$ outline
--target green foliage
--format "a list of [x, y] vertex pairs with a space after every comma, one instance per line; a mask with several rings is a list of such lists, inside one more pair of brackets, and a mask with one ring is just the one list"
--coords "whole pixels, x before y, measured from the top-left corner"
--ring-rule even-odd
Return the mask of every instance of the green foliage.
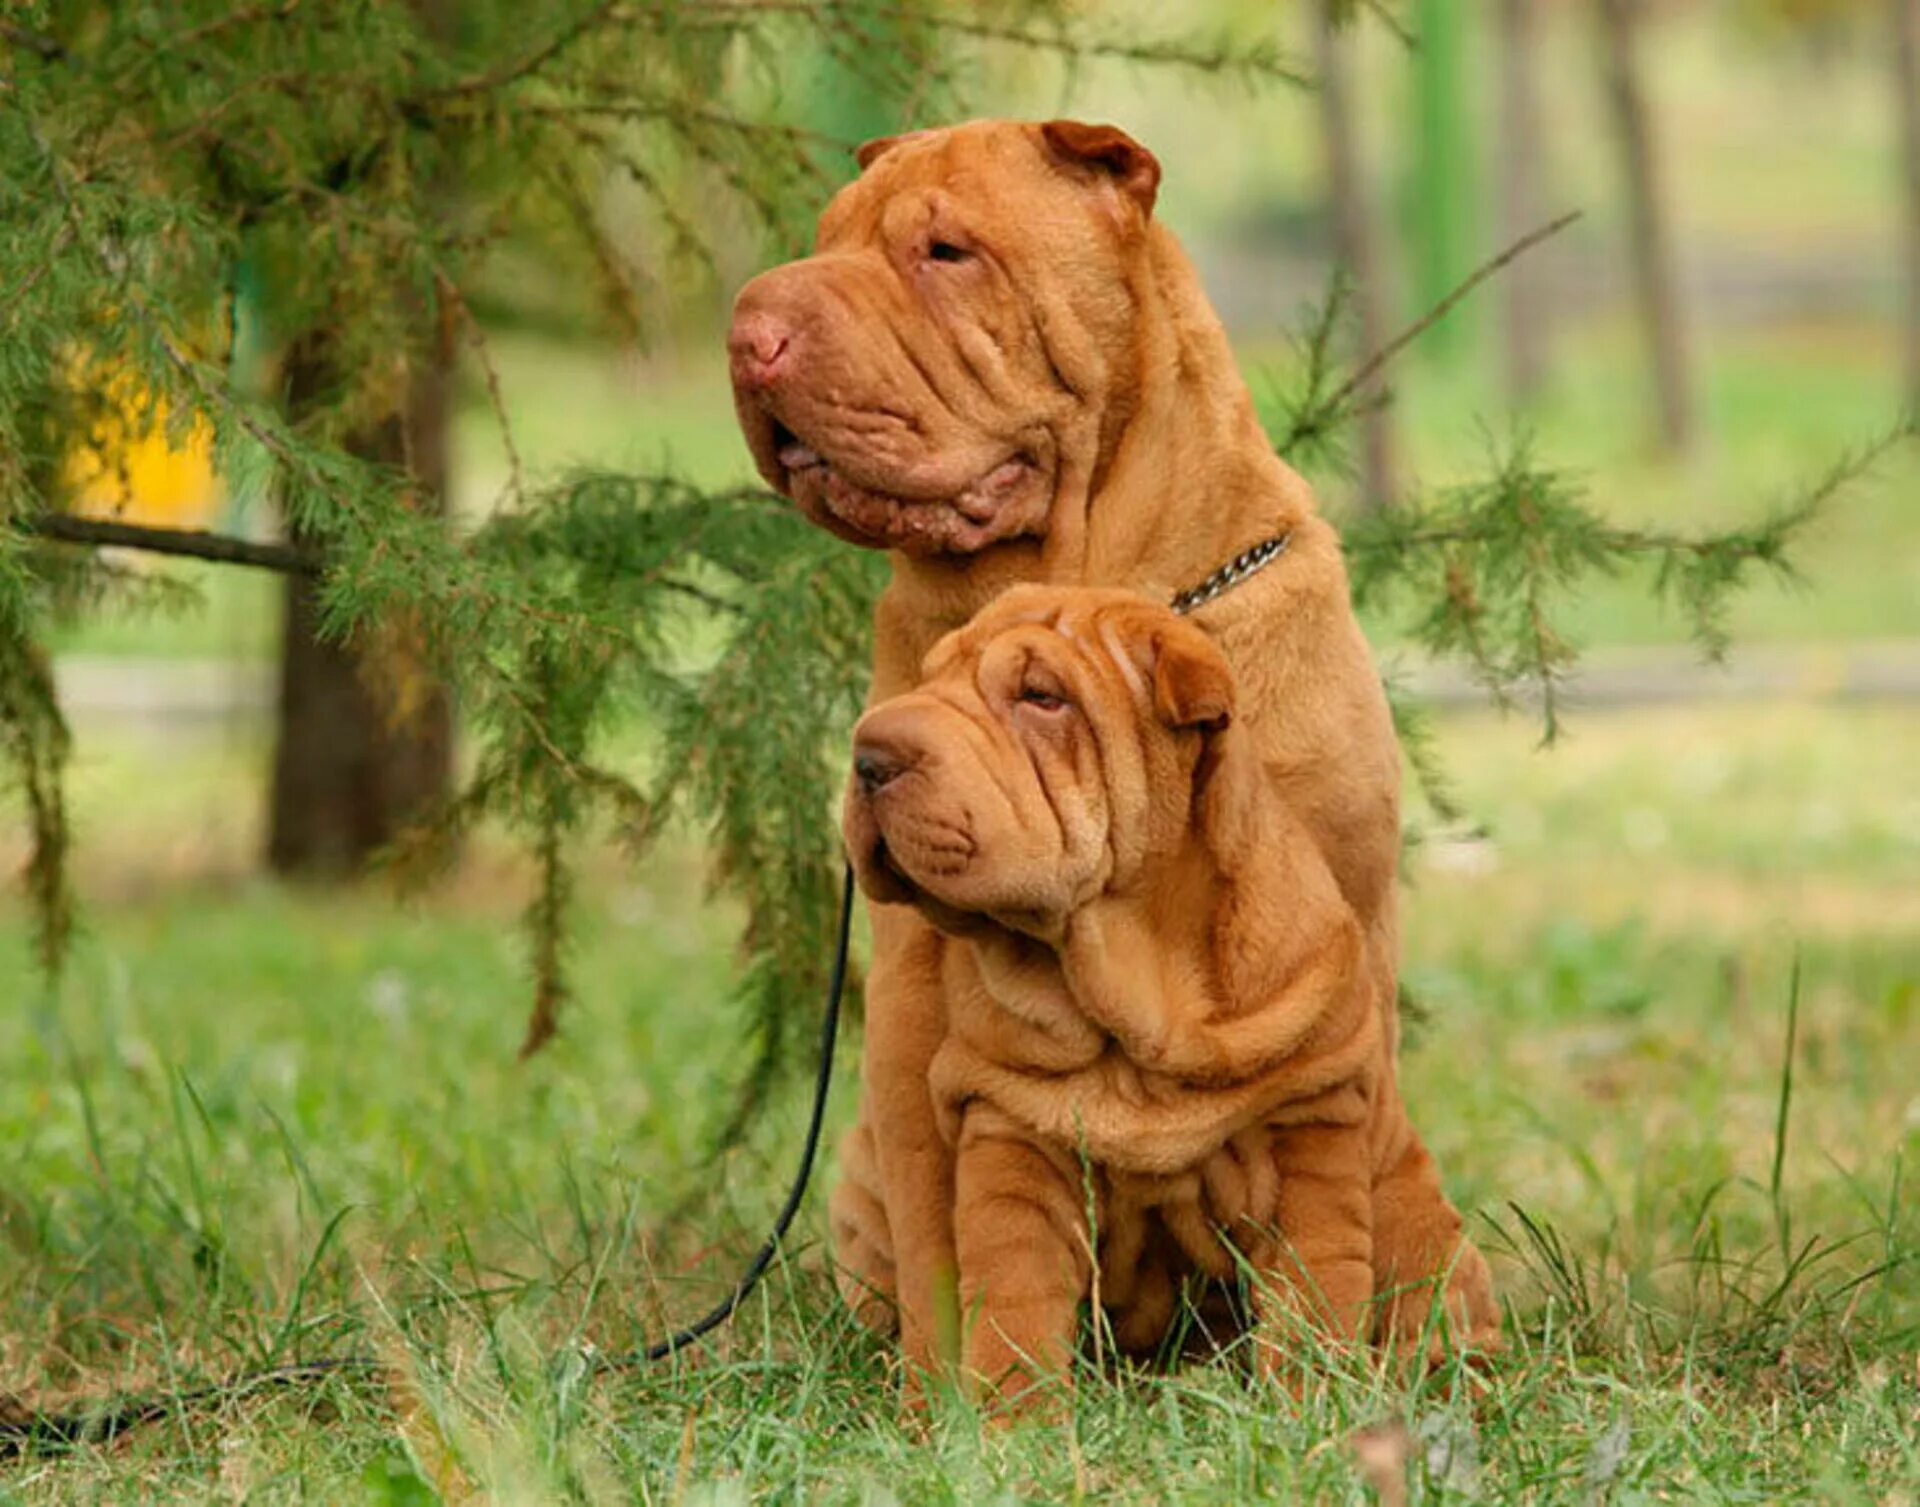
[[36, 921], [35, 950], [46, 973], [57, 973], [63, 961], [72, 925], [73, 907], [66, 862], [70, 833], [62, 783], [71, 749], [71, 737], [59, 707], [48, 657], [37, 644], [16, 631], [0, 629], [0, 752], [25, 801], [31, 844], [23, 879]]
[[[1414, 641], [1436, 656], [1463, 661], [1502, 708], [1527, 694], [1539, 708], [1542, 743], [1552, 743], [1560, 730], [1561, 687], [1578, 660], [1578, 646], [1561, 625], [1567, 609], [1594, 580], [1637, 568], [1647, 571], [1650, 594], [1677, 614], [1704, 656], [1717, 661], [1728, 648], [1726, 616], [1730, 600], [1762, 573], [1793, 581], [1792, 547], [1829, 504], [1894, 448], [1920, 435], [1920, 416], [1906, 416], [1785, 498], [1759, 519], [1724, 529], [1692, 531], [1614, 525], [1590, 503], [1580, 478], [1535, 464], [1527, 438], [1491, 446], [1485, 476], [1345, 520], [1343, 539], [1355, 605], [1392, 612]], [[1417, 341], [1489, 276], [1578, 218], [1571, 214], [1531, 233], [1472, 272], [1357, 372], [1342, 367], [1336, 354], [1350, 309], [1348, 280], [1337, 270], [1324, 298], [1302, 315], [1290, 368], [1265, 375], [1261, 396], [1266, 425], [1277, 451], [1312, 477], [1345, 479], [1354, 474], [1349, 437], [1367, 402], [1364, 378]], [[1454, 828], [1471, 820], [1436, 752], [1422, 709], [1389, 683], [1389, 697], [1407, 766], [1434, 819]], [[1425, 833], [1410, 824], [1406, 840], [1416, 845]]]
[[1269, 429], [1276, 451], [1305, 471], [1354, 475], [1347, 439], [1353, 423], [1376, 405], [1392, 403], [1392, 391], [1371, 385], [1375, 378], [1409, 347], [1434, 330], [1482, 284], [1536, 246], [1558, 234], [1582, 216], [1575, 210], [1535, 229], [1484, 262], [1440, 296], [1426, 312], [1351, 371], [1338, 364], [1336, 341], [1351, 314], [1352, 289], [1346, 270], [1336, 268], [1323, 301], [1305, 312], [1295, 343], [1297, 358], [1282, 381], [1269, 378], [1265, 395]]
[[1688, 633], [1710, 658], [1726, 650], [1724, 619], [1728, 599], [1759, 571], [1791, 577], [1790, 546], [1832, 498], [1915, 431], [1903, 422], [1756, 522], [1720, 531], [1700, 532], [1624, 527], [1611, 523], [1588, 504], [1580, 484], [1563, 474], [1535, 465], [1525, 441], [1492, 454], [1487, 477], [1352, 521], [1344, 534], [1356, 604], [1401, 607], [1416, 641], [1435, 654], [1462, 660], [1502, 705], [1523, 688], [1538, 698], [1543, 741], [1552, 742], [1559, 729], [1559, 691], [1578, 651], [1560, 626], [1560, 613], [1585, 582], [1643, 562], [1652, 565], [1651, 590], [1681, 615]]
[[[1292, 76], [1271, 46], [1104, 33], [1056, 5], [679, 3], [566, 0], [540, 7], [419, 0], [361, 0], [347, 8], [209, 0], [133, 5], [75, 1], [15, 7], [0, 40], [0, 525], [57, 508], [62, 458], [87, 440], [103, 374], [112, 373], [146, 416], [210, 425], [223, 473], [245, 503], [265, 494], [323, 561], [323, 627], [413, 678], [429, 672], [453, 684], [480, 743], [472, 781], [396, 855], [418, 868], [477, 820], [499, 819], [524, 836], [541, 876], [528, 916], [536, 996], [528, 1048], [551, 1034], [562, 998], [571, 852], [595, 819], [610, 818], [640, 847], [670, 805], [713, 830], [718, 882], [745, 901], [749, 988], [761, 1003], [762, 1080], [821, 969], [834, 895], [830, 752], [859, 702], [876, 562], [853, 558], [761, 495], [701, 496], [666, 478], [594, 477], [542, 489], [514, 470], [509, 509], [463, 536], [414, 506], [408, 477], [350, 454], [347, 440], [399, 411], [412, 365], [433, 361], [441, 332], [462, 330], [488, 380], [510, 459], [513, 438], [469, 292], [506, 256], [537, 257], [556, 282], [594, 288], [596, 316], [637, 335], [656, 319], [678, 268], [710, 261], [715, 234], [744, 222], [790, 247], [843, 167], [846, 144], [789, 123], [779, 65], [797, 50], [822, 50], [873, 96], [944, 109], [982, 49], [1118, 58], [1252, 80]], [[64, 731], [35, 642], [58, 614], [45, 551], [0, 528], [1, 724], [34, 821], [29, 877], [51, 965], [66, 938]], [[323, 349], [327, 384], [295, 406], [244, 381], [234, 292], [255, 288], [271, 345]], [[595, 762], [608, 726], [650, 704], [669, 730], [654, 790]], [[603, 188], [618, 181], [639, 192], [662, 254], [641, 266], [602, 221]], [[68, 610], [116, 584], [107, 569], [63, 561]], [[705, 672], [680, 658], [674, 633], [721, 643]]]
[[755, 1006], [758, 1050], [725, 1135], [735, 1137], [783, 1061], [799, 1016], [790, 1004], [797, 988], [812, 1002], [826, 982], [842, 858], [836, 813], [828, 799], [844, 780], [846, 734], [866, 693], [872, 605], [885, 576], [881, 557], [840, 547], [831, 538], [784, 512], [774, 515], [792, 540], [754, 561], [760, 573], [738, 597], [737, 623], [724, 652], [707, 673], [681, 690], [668, 723], [659, 800], [677, 799], [706, 822], [719, 881], [746, 903], [749, 921], [743, 938], [751, 963], [744, 983]]
[[[1299, 81], [1272, 46], [1103, 31], [1063, 5], [648, 3], [570, 0], [541, 7], [376, 0], [341, 8], [206, 0], [164, 5], [67, 1], [14, 8], [0, 40], [0, 525], [0, 604], [0, 727], [36, 842], [28, 871], [47, 965], [57, 965], [70, 923], [62, 784], [67, 738], [38, 644], [55, 621], [128, 591], [130, 578], [103, 562], [23, 537], [60, 499], [62, 461], [100, 429], [108, 373], [152, 421], [209, 426], [228, 485], [255, 508], [268, 498], [321, 561], [324, 628], [396, 670], [396, 697], [424, 674], [450, 683], [478, 741], [469, 782], [395, 854], [404, 868], [429, 869], [476, 822], [501, 822], [523, 840], [539, 875], [526, 916], [536, 997], [527, 1048], [551, 1034], [567, 989], [565, 939], [580, 839], [609, 823], [642, 853], [672, 812], [709, 832], [717, 885], [740, 902], [759, 1048], [749, 1092], [764, 1085], [820, 979], [834, 898], [833, 798], [842, 734], [861, 698], [877, 559], [844, 549], [760, 493], [701, 494], [669, 478], [595, 475], [549, 485], [521, 474], [475, 300], [487, 280], [536, 258], [558, 284], [591, 289], [594, 316], [638, 333], [657, 319], [677, 276], [743, 223], [787, 247], [845, 166], [844, 143], [794, 125], [780, 90], [782, 60], [809, 49], [879, 98], [933, 113], [966, 94], [977, 60], [1002, 53], [1114, 58], [1238, 81]], [[1583, 579], [1640, 554], [1712, 647], [1721, 603], [1754, 564], [1772, 565], [1826, 491], [1759, 529], [1695, 540], [1612, 529], [1520, 452], [1485, 481], [1367, 525], [1352, 540], [1361, 597], [1404, 596], [1434, 649], [1466, 656], [1498, 694], [1527, 681], [1549, 692], [1572, 658], [1552, 608]], [[453, 531], [415, 503], [410, 477], [357, 456], [347, 442], [400, 410], [414, 366], [439, 360], [449, 331], [463, 335], [487, 379], [513, 472], [505, 506], [477, 526]], [[1334, 465], [1362, 383], [1331, 361], [1338, 300], [1313, 317], [1277, 442], [1300, 463]], [[299, 399], [248, 379], [235, 305], [239, 287], [255, 288], [269, 346], [324, 348], [325, 383]], [[606, 735], [642, 707], [664, 731], [651, 777], [610, 767]], [[639, 264], [603, 221], [603, 189], [624, 182], [646, 203], [653, 257]]]
[[1349, 442], [1353, 424], [1364, 410], [1358, 383], [1350, 380], [1340, 363], [1339, 344], [1351, 312], [1352, 284], [1345, 271], [1335, 271], [1322, 301], [1304, 311], [1292, 341], [1296, 358], [1284, 373], [1266, 373], [1260, 399], [1267, 430], [1277, 452], [1306, 474], [1351, 478], [1355, 473]]
[[[430, 867], [460, 833], [484, 816], [534, 834], [542, 880], [528, 917], [535, 948], [536, 1006], [525, 1049], [543, 1044], [566, 992], [561, 943], [568, 900], [568, 846], [597, 817], [610, 820], [634, 857], [643, 854], [673, 810], [709, 829], [717, 883], [745, 904], [746, 987], [754, 1004], [759, 1050], [745, 1098], [754, 1099], [779, 1062], [802, 999], [810, 1005], [823, 982], [838, 879], [838, 835], [828, 797], [841, 779], [844, 733], [864, 697], [870, 613], [885, 571], [880, 557], [843, 548], [769, 493], [700, 493], [672, 479], [585, 475], [498, 516], [471, 540], [472, 555], [521, 597], [467, 606], [458, 629], [491, 649], [475, 661], [450, 652], [442, 628], [432, 634], [484, 744], [470, 783], [448, 810], [402, 845], [401, 862]], [[595, 758], [608, 733], [629, 721], [639, 706], [664, 730], [649, 789]], [[718, 635], [720, 651], [702, 664], [686, 644], [702, 634]], [[516, 621], [539, 604], [532, 626]]]

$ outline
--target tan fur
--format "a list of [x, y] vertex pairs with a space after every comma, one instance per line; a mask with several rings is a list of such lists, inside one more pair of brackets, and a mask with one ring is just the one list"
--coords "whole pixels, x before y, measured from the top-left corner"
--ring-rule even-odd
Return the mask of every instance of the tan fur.
[[[1487, 1269], [1436, 1191], [1411, 1226], [1397, 1205], [1383, 1222], [1374, 1193], [1421, 1152], [1394, 1085], [1389, 1032], [1367, 985], [1361, 925], [1233, 710], [1235, 687], [1221, 652], [1201, 630], [1132, 593], [1027, 586], [1009, 591], [931, 653], [922, 686], [874, 706], [860, 722], [845, 817], [848, 850], [870, 897], [914, 905], [962, 944], [947, 951], [948, 1032], [929, 1071], [941, 1139], [956, 1155], [955, 1227], [966, 1375], [1007, 1396], [1063, 1368], [1083, 1299], [1098, 1297], [1126, 1346], [1158, 1346], [1187, 1276], [1232, 1277], [1237, 1253], [1262, 1279], [1255, 1298], [1269, 1317], [1304, 1317], [1345, 1341], [1373, 1333], [1373, 1299], [1401, 1278], [1375, 1266], [1377, 1232], [1390, 1253], [1419, 1250], [1421, 1276], [1450, 1266], [1452, 1342], [1486, 1345], [1497, 1329]], [[878, 1189], [856, 1157], [847, 1164], [867, 1217], [840, 1200], [842, 1240], [874, 1243]], [[1271, 1324], [1263, 1354], [1277, 1364], [1291, 1354], [1283, 1324]]]
[[[1301, 479], [1271, 452], [1220, 326], [1174, 238], [1150, 214], [1158, 174], [1150, 154], [1112, 129], [979, 122], [884, 143], [823, 214], [816, 255], [763, 273], [741, 291], [730, 341], [741, 423], [763, 474], [823, 526], [858, 544], [892, 549], [893, 579], [876, 613], [875, 702], [911, 688], [932, 645], [1016, 581], [1123, 586], [1162, 601], [1252, 544], [1288, 531], [1289, 552], [1257, 578], [1195, 614], [1234, 671], [1238, 723], [1264, 780], [1285, 804], [1298, 850], [1332, 886], [1355, 926], [1354, 989], [1374, 1010], [1389, 1093], [1394, 1033], [1399, 760], [1383, 695], [1350, 607], [1337, 543]], [[957, 1246], [981, 1235], [955, 1212], [974, 1192], [941, 1128], [930, 1077], [963, 1006], [965, 954], [908, 906], [874, 905], [861, 1120], [849, 1139], [831, 1218], [849, 1289], [868, 1317], [893, 1312], [911, 1366], [937, 1365], [957, 1333]], [[1390, 1167], [1373, 1200], [1396, 1217], [1374, 1241], [1374, 1260], [1410, 1282], [1430, 1276], [1448, 1256], [1429, 1236], [1455, 1218], [1417, 1141], [1375, 1147], [1375, 1164]]]

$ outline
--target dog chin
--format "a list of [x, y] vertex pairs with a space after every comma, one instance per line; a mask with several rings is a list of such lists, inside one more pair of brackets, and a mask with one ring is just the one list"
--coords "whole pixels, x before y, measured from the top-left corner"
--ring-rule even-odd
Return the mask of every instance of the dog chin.
[[956, 937], [977, 934], [992, 924], [986, 916], [953, 899], [946, 898], [906, 870], [883, 836], [876, 834], [853, 863], [862, 892], [877, 903], [910, 905], [938, 930]]
[[995, 923], [988, 917], [978, 912], [959, 909], [940, 900], [924, 891], [918, 891], [910, 902], [926, 921], [941, 933], [957, 938], [973, 937], [992, 929]]
[[837, 467], [804, 447], [790, 446], [780, 452], [778, 486], [810, 520], [848, 542], [871, 548], [897, 549], [912, 556], [969, 555], [1011, 538], [1043, 534], [1050, 503], [1050, 481], [1036, 466], [1020, 456], [1008, 459], [966, 485], [952, 498], [903, 497], [856, 483]]

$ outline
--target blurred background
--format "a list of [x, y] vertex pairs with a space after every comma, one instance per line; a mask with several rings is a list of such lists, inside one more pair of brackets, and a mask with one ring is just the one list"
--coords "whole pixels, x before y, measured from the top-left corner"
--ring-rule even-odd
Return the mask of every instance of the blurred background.
[[[1181, 8], [1194, 32], [1267, 42], [1328, 88], [1090, 58], [1069, 65], [1009, 48], [955, 64], [981, 112], [1114, 120], [1150, 145], [1165, 168], [1158, 212], [1191, 249], [1258, 395], [1284, 388], [1337, 266], [1350, 278], [1338, 343], [1351, 360], [1408, 327], [1469, 273], [1525, 234], [1573, 210], [1581, 217], [1494, 276], [1387, 368], [1391, 400], [1313, 480], [1336, 518], [1482, 473], [1492, 447], [1529, 434], [1541, 463], [1572, 472], [1611, 518], [1706, 527], [1756, 516], [1886, 429], [1911, 397], [1912, 169], [1894, 5], [1833, 0], [1681, 0], [1627, 7], [1530, 0], [1436, 0], [1356, 13], [1336, 31], [1320, 6], [1256, 7], [1211, 0]], [[1567, 948], [1579, 985], [1645, 1002], [1656, 993], [1649, 956], [1677, 933], [1719, 962], [1800, 939], [1854, 961], [1883, 950], [1900, 965], [1873, 986], [1912, 998], [1920, 907], [1920, 466], [1899, 452], [1829, 510], [1798, 554], [1799, 586], [1761, 586], [1734, 601], [1730, 666], [1704, 666], [1633, 570], [1595, 585], [1572, 614], [1585, 658], [1566, 747], [1541, 753], [1534, 719], [1496, 714], [1470, 681], [1407, 650], [1390, 615], [1368, 621], [1388, 673], [1443, 710], [1438, 749], [1471, 820], [1419, 859], [1409, 975], [1438, 997], [1460, 991], [1455, 950]], [[265, 572], [136, 561], [192, 582], [203, 603], [176, 616], [92, 619], [58, 643], [58, 680], [78, 733], [75, 769], [80, 889], [102, 908], [90, 967], [132, 967], [116, 945], [121, 926], [218, 927], [221, 905], [306, 905], [258, 890], [281, 625], [280, 582]], [[674, 470], [711, 485], [753, 480], [731, 413], [722, 335], [733, 288], [795, 245], [755, 229], [722, 200], [698, 230], [715, 255], [689, 258], [641, 191], [615, 174], [598, 186], [598, 212], [631, 257], [640, 303], [623, 329], [580, 293], [576, 271], [509, 246], [468, 297], [488, 335], [490, 373], [463, 340], [454, 356], [449, 491], [459, 514], [486, 513], [509, 481], [495, 388], [528, 474], [592, 465]], [[133, 521], [271, 533], [272, 510], [221, 493], [200, 431], [136, 433], [75, 464], [85, 509]], [[801, 127], [851, 142], [913, 122], [874, 102], [842, 60], [824, 53], [753, 59], [743, 87]], [[689, 892], [699, 844], [691, 837], [637, 873], [607, 856], [603, 920], [707, 957], [723, 998], [725, 918], [651, 926]], [[436, 906], [512, 906], [520, 861], [481, 844]], [[364, 1004], [393, 997], [407, 971], [372, 963], [382, 932], [356, 913], [339, 945], [363, 963]], [[654, 1011], [622, 987], [582, 990], [583, 1043]], [[518, 939], [496, 932], [489, 946], [502, 1002], [520, 965]], [[1091, 13], [1118, 34], [1159, 32], [1149, 12], [1099, 5]], [[423, 913], [334, 896], [311, 904], [371, 906], [403, 931]], [[513, 1007], [496, 1002], [464, 1029], [510, 1033]], [[628, 959], [587, 942], [584, 965], [619, 977]], [[1472, 923], [1496, 903], [1509, 919], [1488, 935]], [[1527, 968], [1501, 990], [1535, 989]]]
[[[1298, 364], [1300, 337], [1337, 264], [1354, 278], [1347, 311], [1356, 350], [1400, 332], [1497, 251], [1572, 210], [1582, 217], [1492, 278], [1389, 370], [1392, 403], [1349, 467], [1314, 476], [1332, 511], [1474, 474], [1492, 438], [1532, 432], [1545, 459], [1580, 474], [1618, 515], [1709, 522], [1749, 514], [1884, 427], [1908, 399], [1908, 204], [1892, 8], [1859, 0], [1677, 0], [1631, 7], [1617, 35], [1594, 5], [1426, 0], [1327, 33], [1313, 6], [1281, 7], [1270, 32], [1304, 74], [1335, 79], [1327, 91], [1101, 60], [1060, 65], [1002, 53], [967, 65], [966, 89], [982, 113], [1112, 119], [1153, 147], [1166, 169], [1159, 214], [1188, 244], [1258, 393]], [[711, 267], [682, 258], [640, 191], [612, 179], [599, 207], [646, 275], [635, 331], [619, 331], [584, 302], [569, 274], [521, 248], [496, 259], [478, 306], [522, 461], [536, 473], [592, 464], [672, 468], [713, 483], [752, 479], [730, 412], [721, 337], [733, 288], [786, 247], [720, 215], [697, 228], [717, 255]], [[1746, 644], [1920, 635], [1920, 551], [1904, 547], [1910, 470], [1896, 480], [1848, 503], [1806, 561], [1814, 592], [1754, 594], [1732, 622]], [[130, 519], [214, 526], [250, 515], [221, 496], [202, 434], [146, 433], [74, 463], [90, 508]], [[272, 652], [271, 582], [209, 571], [213, 609], [169, 625], [88, 631], [74, 651], [248, 661]], [[783, 59], [759, 81], [785, 116], [846, 142], [901, 127], [891, 106], [865, 104], [832, 58]], [[462, 350], [458, 362], [452, 490], [462, 513], [484, 512], [500, 497], [508, 468], [482, 370]], [[1582, 627], [1593, 645], [1661, 642], [1666, 633], [1631, 582], [1595, 596]], [[1215, 0], [1183, 8], [1197, 31], [1265, 36], [1256, 9]], [[1092, 10], [1124, 30], [1124, 6]]]
[[[1351, 274], [1337, 342], [1349, 360], [1381, 347], [1502, 248], [1570, 211], [1580, 217], [1490, 279], [1386, 369], [1390, 401], [1310, 477], [1341, 520], [1484, 473], [1490, 450], [1528, 435], [1539, 463], [1572, 473], [1610, 519], [1709, 528], [1764, 515], [1919, 403], [1920, 163], [1909, 6], [1889, 0], [1410, 0], [1329, 28], [1322, 8], [1190, 0], [1180, 22], [1272, 42], [1327, 87], [996, 50], [962, 66], [979, 112], [1112, 120], [1153, 148], [1165, 170], [1158, 212], [1191, 249], [1257, 395], [1284, 391], [1337, 264]], [[1595, 1239], [1648, 1284], [1690, 1227], [1676, 1210], [1716, 1175], [1764, 1177], [1794, 959], [1803, 970], [1801, 1122], [1789, 1175], [1816, 1220], [1854, 1218], [1853, 1185], [1920, 1141], [1920, 464], [1908, 445], [1830, 506], [1795, 556], [1802, 579], [1736, 599], [1727, 666], [1706, 665], [1633, 568], [1597, 581], [1570, 618], [1584, 656], [1554, 749], [1525, 705], [1503, 714], [1460, 672], [1425, 660], [1387, 610], [1366, 622], [1388, 674], [1436, 710], [1433, 744], [1463, 812], [1409, 858], [1410, 1099], [1467, 1208], [1516, 1196]], [[574, 1012], [553, 1048], [516, 1068], [526, 945], [508, 923], [525, 896], [526, 861], [481, 835], [443, 885], [403, 906], [381, 889], [286, 888], [263, 879], [282, 587], [266, 572], [142, 562], [194, 582], [204, 602], [177, 617], [90, 620], [57, 642], [58, 683], [75, 728], [75, 870], [87, 911], [66, 1029], [132, 1099], [166, 1097], [164, 1065], [189, 1062], [210, 1103], [288, 1102], [332, 1147], [323, 1183], [396, 1213], [391, 1240], [445, 1207], [540, 1198], [559, 1153], [583, 1176], [630, 1177], [648, 1205], [685, 1189], [708, 1123], [683, 1111], [727, 1097], [738, 1065], [728, 1026], [731, 911], [701, 901], [701, 835], [683, 832], [634, 865], [605, 845], [582, 871]], [[594, 208], [631, 256], [640, 304], [625, 330], [580, 296], [576, 273], [523, 248], [494, 259], [468, 297], [491, 356], [454, 355], [449, 495], [467, 518], [495, 507], [512, 473], [496, 405], [529, 475], [586, 465], [674, 469], [708, 485], [754, 480], [732, 416], [722, 339], [732, 289], [793, 247], [720, 207], [700, 227], [714, 260], [686, 259], [642, 192], [610, 175]], [[74, 478], [92, 511], [132, 521], [270, 533], [272, 514], [219, 491], [200, 434], [180, 429], [127, 439]], [[745, 85], [809, 128], [851, 141], [907, 123], [872, 108], [830, 55], [755, 59]], [[11, 897], [0, 912], [0, 994], [39, 999]], [[739, 1149], [726, 1185], [757, 1210], [788, 1142]], [[38, 1127], [38, 1158], [86, 1160], [79, 1128]], [[1166, 11], [1089, 7], [1121, 33]]]

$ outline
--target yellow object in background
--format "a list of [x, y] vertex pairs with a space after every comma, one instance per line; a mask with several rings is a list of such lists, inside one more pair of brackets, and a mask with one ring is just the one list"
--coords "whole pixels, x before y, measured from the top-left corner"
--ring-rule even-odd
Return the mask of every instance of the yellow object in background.
[[205, 528], [214, 520], [220, 508], [221, 493], [213, 463], [212, 427], [198, 417], [183, 425], [172, 422], [168, 409], [123, 375], [111, 377], [99, 387], [103, 407], [89, 434], [69, 454], [66, 465], [66, 490], [74, 513], [162, 527]]

